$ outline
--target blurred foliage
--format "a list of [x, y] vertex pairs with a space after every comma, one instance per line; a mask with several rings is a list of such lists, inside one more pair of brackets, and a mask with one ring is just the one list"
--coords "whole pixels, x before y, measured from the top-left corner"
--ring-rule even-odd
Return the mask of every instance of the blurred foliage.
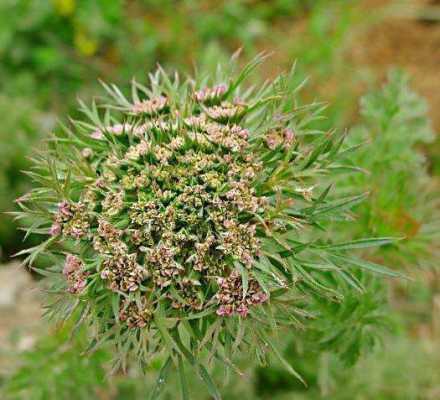
[[386, 351], [376, 353], [365, 358], [352, 369], [345, 369], [338, 359], [328, 354], [323, 354], [318, 361], [321, 366], [321, 372], [317, 379], [318, 384], [311, 384], [309, 388], [301, 390], [280, 390], [275, 396], [273, 393], [256, 397], [260, 399], [285, 400], [289, 399], [306, 400], [324, 399], [341, 400], [432, 400], [437, 399], [440, 393], [440, 375], [437, 365], [440, 360], [438, 344], [428, 340], [417, 341], [413, 339], [399, 337], [386, 343]]
[[412, 269], [417, 266], [434, 267], [437, 261], [439, 253], [438, 241], [440, 228], [439, 189], [436, 182], [429, 174], [427, 161], [420, 148], [423, 143], [431, 143], [434, 139], [434, 132], [427, 114], [427, 102], [410, 88], [408, 75], [396, 70], [390, 73], [387, 81], [381, 90], [376, 90], [363, 97], [360, 105], [361, 123], [352, 129], [348, 138], [353, 146], [362, 145], [361, 151], [354, 152], [350, 159], [353, 165], [360, 166], [367, 172], [351, 175], [347, 186], [370, 192], [369, 200], [358, 207], [356, 211], [358, 223], [354, 225], [359, 237], [367, 232], [371, 235], [400, 237], [405, 239], [392, 246], [380, 251], [380, 256], [396, 268], [408, 267]]
[[95, 399], [99, 390], [103, 391], [106, 383], [104, 366], [110, 355], [103, 351], [98, 351], [89, 356], [83, 356], [84, 332], [79, 332], [71, 339], [70, 326], [53, 334], [42, 338], [33, 349], [22, 353], [16, 370], [9, 376], [3, 377], [5, 383], [0, 385], [1, 399], [16, 400], [26, 399], [30, 400], [83, 399]]
[[9, 249], [14, 249], [20, 240], [16, 226], [13, 222], [12, 218], [2, 213], [6, 211], [12, 211], [14, 207], [14, 201], [18, 195], [24, 193], [27, 188], [28, 182], [27, 178], [23, 175], [22, 170], [28, 167], [28, 157], [33, 144], [37, 139], [43, 136], [37, 127], [41, 127], [40, 120], [42, 116], [36, 109], [32, 99], [17, 97], [10, 98], [5, 95], [0, 93], [0, 113], [2, 116], [2, 123], [0, 129], [0, 237], [0, 259], [2, 247]]
[[[259, 400], [285, 400], [289, 399], [308, 400], [328, 399], [337, 400], [436, 400], [440, 392], [440, 372], [437, 367], [440, 360], [440, 350], [436, 339], [432, 340], [427, 338], [420, 340], [405, 336], [402, 331], [400, 336], [389, 338], [383, 345], [385, 350], [367, 355], [355, 366], [349, 369], [336, 355], [327, 352], [305, 354], [291, 344], [285, 349], [291, 360], [302, 360], [298, 369], [308, 382], [306, 387], [286, 374], [282, 366], [252, 370], [252, 361], [246, 359], [242, 369], [244, 376], [233, 374], [225, 382], [222, 392], [225, 400], [233, 400], [240, 398]], [[105, 375], [110, 354], [104, 350], [84, 356], [83, 351], [86, 345], [83, 333], [70, 340], [66, 330], [41, 338], [34, 349], [25, 352], [18, 358], [19, 365], [12, 374], [0, 376], [0, 394], [2, 399], [8, 400], [97, 399], [119, 400], [148, 398], [155, 379], [152, 374], [143, 375], [140, 371], [130, 371], [126, 374], [116, 374], [110, 378]], [[172, 376], [167, 386], [168, 390], [161, 398], [165, 400], [177, 399], [175, 389], [178, 377]], [[209, 398], [202, 387], [190, 393], [191, 399], [204, 400]], [[192, 375], [188, 377], [192, 387], [197, 387], [197, 378]], [[217, 371], [217, 376], [222, 377], [222, 371]]]

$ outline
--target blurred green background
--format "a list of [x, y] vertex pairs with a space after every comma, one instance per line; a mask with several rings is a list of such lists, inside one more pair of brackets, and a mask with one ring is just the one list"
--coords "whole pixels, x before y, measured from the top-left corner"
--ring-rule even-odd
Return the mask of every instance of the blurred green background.
[[[440, 399], [440, 275], [438, 271], [440, 219], [438, 199], [438, 175], [440, 171], [440, 142], [435, 133], [440, 130], [440, 1], [427, 0], [131, 0], [0, 0], [0, 247], [0, 343], [0, 398], [10, 399], [145, 399], [152, 381], [133, 372], [106, 379], [106, 351], [85, 358], [80, 355], [86, 339], [81, 335], [69, 342], [66, 330], [55, 329], [42, 320], [35, 278], [11, 261], [11, 256], [25, 246], [18, 222], [4, 212], [15, 211], [14, 199], [26, 193], [30, 181], [21, 171], [29, 168], [29, 157], [43, 145], [45, 136], [57, 127], [57, 120], [76, 113], [77, 98], [88, 100], [100, 92], [98, 78], [126, 87], [133, 76], [141, 82], [157, 64], [189, 74], [196, 69], [211, 70], [241, 47], [243, 63], [262, 50], [273, 54], [260, 71], [261, 77], [272, 77], [296, 62], [298, 80], [310, 78], [302, 95], [305, 100], [328, 101], [327, 119], [320, 122], [321, 127], [348, 129], [351, 144], [364, 144], [350, 161], [369, 172], [340, 182], [340, 190], [353, 187], [372, 192], [367, 202], [357, 208], [355, 222], [344, 226], [349, 236], [392, 236], [408, 238], [396, 247], [367, 255], [404, 271], [414, 279], [405, 282], [369, 283], [368, 303], [361, 307], [355, 298], [347, 300], [347, 306], [356, 310], [352, 324], [360, 348], [354, 348], [347, 333], [341, 332], [340, 342], [346, 341], [344, 355], [360, 354], [360, 361], [349, 368], [346, 358], [327, 350], [310, 353], [299, 345], [319, 336], [319, 325], [310, 337], [278, 339], [287, 357], [309, 382], [307, 389], [292, 379], [277, 365], [262, 370], [246, 359], [241, 361], [245, 377], [233, 377], [222, 389], [226, 399]], [[336, 327], [345, 311], [323, 305], [323, 312]], [[386, 318], [384, 341], [380, 346], [367, 329], [377, 330]], [[165, 398], [178, 399], [171, 382]], [[202, 389], [191, 394], [196, 399], [209, 399]]]

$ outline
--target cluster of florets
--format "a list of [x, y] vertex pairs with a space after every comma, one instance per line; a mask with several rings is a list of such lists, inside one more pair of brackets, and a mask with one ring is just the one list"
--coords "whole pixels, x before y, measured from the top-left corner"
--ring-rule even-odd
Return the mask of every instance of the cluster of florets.
[[84, 263], [77, 257], [72, 254], [67, 255], [63, 269], [63, 274], [66, 279], [68, 286], [67, 290], [73, 294], [78, 294], [82, 292], [86, 286], [88, 273], [85, 269]]
[[212, 88], [206, 87], [200, 90], [195, 92], [194, 95], [195, 100], [200, 103], [208, 103], [215, 102], [224, 95], [227, 91], [227, 87], [225, 84], [221, 84], [213, 87]]
[[103, 268], [100, 275], [101, 278], [109, 282], [109, 288], [114, 291], [131, 292], [136, 291], [141, 283], [145, 279], [148, 274], [147, 270], [139, 265], [137, 262], [137, 257], [136, 252], [132, 254], [125, 254], [113, 255], [106, 259], [105, 260], [102, 265]]
[[294, 142], [295, 138], [294, 132], [289, 128], [282, 129], [278, 129], [271, 132], [266, 136], [266, 143], [269, 149], [273, 150], [280, 146], [287, 148], [291, 147]]
[[153, 316], [153, 312], [151, 307], [149, 306], [145, 297], [142, 297], [139, 302], [126, 300], [125, 298], [122, 303], [119, 314], [119, 320], [126, 323], [129, 328], [143, 328], [147, 326]]
[[219, 290], [216, 295], [220, 305], [216, 313], [221, 316], [229, 316], [236, 312], [243, 317], [247, 316], [249, 312], [249, 307], [263, 303], [268, 300], [268, 295], [263, 292], [256, 280], [252, 279], [248, 282], [247, 291], [243, 286], [242, 277], [237, 271], [233, 271], [227, 278], [218, 278], [217, 282], [219, 286]]
[[168, 99], [163, 96], [158, 96], [150, 99], [136, 102], [131, 108], [131, 112], [136, 115], [142, 114], [150, 116], [157, 114], [167, 109], [168, 105]]
[[67, 236], [70, 236], [77, 239], [81, 239], [88, 235], [90, 226], [85, 204], [81, 203], [81, 202], [73, 204], [63, 200], [58, 206], [57, 214], [56, 214], [54, 222], [50, 229], [50, 235], [58, 235], [62, 233]]
[[[268, 300], [268, 296], [252, 276], [253, 265], [260, 256], [260, 237], [264, 231], [261, 221], [265, 220], [269, 202], [265, 197], [256, 193], [255, 180], [263, 171], [263, 163], [250, 141], [251, 131], [240, 124], [250, 106], [238, 98], [227, 101], [228, 85], [219, 85], [212, 88], [201, 89], [190, 94], [191, 101], [181, 108], [164, 94], [135, 102], [122, 112], [126, 122], [92, 128], [88, 135], [106, 150], [81, 149], [84, 159], [97, 174], [96, 179], [84, 186], [76, 201], [63, 200], [55, 211], [51, 234], [84, 242], [94, 251], [98, 260], [94, 267], [97, 275], [109, 290], [127, 296], [139, 292], [141, 301], [121, 300], [119, 320], [126, 322], [129, 327], [143, 327], [147, 325], [155, 305], [153, 300], [146, 305], [146, 292], [155, 292], [156, 298], [167, 299], [172, 310], [203, 310], [214, 305], [218, 316], [239, 315], [246, 318], [251, 308]], [[292, 145], [295, 137], [290, 129], [280, 129], [268, 132], [262, 143], [269, 151], [279, 146], [286, 148]], [[76, 272], [65, 273], [70, 293], [80, 293], [86, 286], [87, 275]], [[248, 272], [249, 280], [244, 291], [241, 274], [237, 270], [238, 264]]]

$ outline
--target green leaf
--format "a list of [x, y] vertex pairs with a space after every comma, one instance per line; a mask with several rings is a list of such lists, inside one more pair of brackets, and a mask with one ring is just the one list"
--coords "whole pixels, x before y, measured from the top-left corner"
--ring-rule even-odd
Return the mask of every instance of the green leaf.
[[177, 352], [181, 352], [180, 351], [178, 346], [170, 334], [166, 326], [166, 323], [164, 319], [160, 314], [161, 314], [160, 307], [156, 310], [156, 312], [154, 316], [154, 321], [160, 333], [165, 345], [166, 346], [169, 353], [173, 355], [175, 349]]
[[245, 267], [240, 263], [239, 262], [235, 262], [234, 264], [241, 276], [243, 289], [243, 297], [245, 297], [247, 293], [249, 284], [249, 274]]
[[120, 313], [119, 306], [119, 295], [117, 294], [113, 294], [111, 298], [112, 308], [115, 320], [118, 322], [119, 322], [119, 311]]
[[154, 387], [149, 397], [150, 400], [157, 400], [162, 392], [165, 386], [165, 381], [170, 371], [170, 368], [172, 364], [172, 360], [171, 355], [164, 364], [161, 369], [158, 376]]
[[408, 279], [405, 275], [395, 271], [391, 270], [388, 268], [379, 264], [374, 263], [369, 261], [357, 258], [345, 256], [337, 255], [329, 255], [330, 259], [336, 264], [342, 267], [342, 264], [350, 264], [366, 270], [375, 273], [392, 277], [398, 277]]
[[304, 170], [308, 168], [317, 160], [319, 156], [327, 151], [329, 147], [332, 143], [332, 137], [324, 137], [321, 141], [314, 149], [309, 156], [309, 157], [301, 167], [302, 168], [299, 169]]
[[227, 93], [225, 93], [224, 97], [227, 97], [235, 91], [240, 85], [250, 74], [253, 70], [257, 67], [267, 58], [267, 54], [263, 53], [260, 53], [243, 68], [237, 78], [231, 83], [229, 88], [228, 89]]
[[257, 331], [257, 332], [265, 344], [267, 344], [272, 350], [274, 354], [285, 368], [288, 372], [300, 381], [307, 387], [307, 384], [303, 378], [285, 359], [281, 354], [279, 351], [269, 338], [260, 330]]
[[324, 206], [318, 208], [314, 211], [312, 215], [314, 216], [319, 214], [323, 214], [336, 211], [340, 212], [346, 210], [350, 209], [354, 206], [365, 200], [369, 193], [364, 193], [359, 195], [337, 200]]
[[182, 357], [179, 354], [178, 359], [178, 369], [180, 385], [181, 392], [181, 396], [182, 400], [190, 400], [189, 395], [187, 382], [186, 380], [184, 366]]
[[214, 313], [215, 312], [215, 308], [214, 307], [210, 307], [205, 310], [200, 312], [194, 313], [189, 313], [189, 315], [184, 317], [179, 318], [179, 320], [190, 320], [199, 319]]
[[386, 245], [391, 244], [402, 239], [390, 237], [382, 237], [380, 238], [375, 238], [361, 239], [343, 243], [339, 243], [320, 246], [316, 247], [320, 249], [343, 250], [362, 249], [362, 248], [377, 247]]
[[215, 400], [221, 400], [221, 395], [213, 381], [209, 373], [205, 367], [201, 364], [198, 364], [198, 366], [199, 374], [202, 379], [206, 385], [210, 394], [212, 395]]
[[215, 400], [221, 400], [221, 396], [217, 388], [208, 372], [204, 366], [199, 363], [191, 352], [185, 347], [180, 338], [178, 334], [177, 329], [174, 336], [176, 343], [184, 357], [185, 357], [192, 366], [196, 367], [200, 376], [206, 385], [209, 392]]

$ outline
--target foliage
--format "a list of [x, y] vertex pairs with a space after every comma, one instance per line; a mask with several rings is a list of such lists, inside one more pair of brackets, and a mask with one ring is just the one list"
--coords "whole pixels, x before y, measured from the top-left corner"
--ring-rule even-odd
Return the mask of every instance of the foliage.
[[362, 149], [351, 156], [352, 163], [365, 169], [368, 173], [350, 176], [348, 183], [349, 191], [353, 187], [371, 189], [370, 199], [358, 207], [356, 211], [359, 217], [359, 224], [355, 225], [356, 235], [360, 236], [365, 234], [404, 237], [408, 239], [379, 253], [396, 267], [434, 266], [438, 255], [438, 236], [440, 217], [438, 210], [438, 188], [435, 180], [430, 176], [426, 159], [419, 147], [422, 143], [431, 143], [434, 137], [430, 121], [427, 115], [427, 103], [409, 87], [408, 78], [403, 72], [394, 71], [389, 74], [388, 81], [381, 90], [373, 92], [363, 97], [361, 101], [361, 124], [353, 129], [349, 137], [350, 144], [355, 145], [367, 143]]
[[[365, 357], [353, 368], [347, 369], [338, 358], [327, 353], [300, 355], [290, 348], [290, 353], [304, 360], [300, 366], [302, 375], [308, 377], [308, 387], [296, 383], [283, 373], [282, 369], [274, 367], [259, 370], [254, 378], [234, 377], [222, 390], [225, 400], [235, 399], [239, 396], [245, 396], [250, 399], [261, 400], [269, 399], [280, 400], [289, 399], [310, 400], [328, 398], [337, 400], [356, 399], [401, 400], [436, 399], [438, 392], [438, 374], [439, 350], [435, 340], [417, 340], [402, 336], [386, 340], [385, 345], [386, 351], [373, 353]], [[151, 380], [132, 372], [127, 375], [114, 376], [110, 381], [105, 378], [103, 366], [110, 358], [110, 354], [104, 349], [84, 357], [83, 352], [86, 342], [84, 332], [75, 338], [74, 342], [69, 342], [67, 330], [41, 338], [35, 349], [25, 352], [18, 357], [20, 364], [18, 368], [0, 384], [0, 393], [5, 400], [26, 399], [84, 399], [101, 397], [115, 399], [143, 399], [153, 386]], [[190, 398], [203, 399], [207, 396], [200, 390], [193, 390]], [[178, 377], [173, 375], [169, 388], [178, 383]], [[170, 395], [162, 398], [169, 400], [177, 398], [172, 389]], [[251, 385], [254, 380], [259, 384], [254, 390]], [[320, 372], [317, 376], [316, 365], [320, 365]], [[340, 386], [343, 381], [345, 390], [340, 390]], [[195, 377], [189, 377], [191, 383]]]
[[[3, 61], [0, 70], [1, 75], [14, 78], [1, 83], [7, 88], [13, 90], [16, 83], [29, 92], [36, 88], [43, 100], [49, 101], [56, 91], [59, 95], [72, 94], [84, 88], [81, 84], [85, 77], [91, 84], [99, 77], [117, 77], [122, 81], [130, 79], [136, 70], [150, 70], [157, 62], [190, 63], [210, 41], [220, 41], [235, 48], [240, 46], [253, 47], [256, 39], [270, 30], [266, 23], [277, 16], [290, 15], [301, 12], [304, 1], [289, 1], [279, 0], [269, 6], [262, 2], [257, 1], [254, 7], [249, 8], [246, 1], [228, 1], [218, 5], [207, 2], [184, 1], [177, 4], [172, 0], [162, 1], [150, 0], [134, 2], [117, 1], [55, 0], [39, 3], [22, 0], [5, 0], [0, 6], [0, 53]], [[45, 88], [38, 86], [39, 79], [45, 79]], [[131, 43], [137, 43], [136, 52], [131, 51]]]
[[4, 377], [4, 384], [0, 384], [0, 392], [2, 399], [13, 400], [27, 399], [32, 400], [77, 399], [95, 399], [98, 391], [103, 389], [106, 383], [104, 365], [109, 358], [108, 352], [100, 350], [87, 357], [81, 355], [85, 337], [84, 332], [77, 332], [75, 336], [69, 339], [71, 332], [66, 328], [48, 336], [41, 338], [34, 349], [23, 352], [18, 358], [19, 364], [15, 371], [9, 376]]
[[[362, 293], [353, 292], [347, 289], [344, 293], [344, 301], [338, 303], [321, 300], [316, 307], [321, 315], [304, 332], [280, 338], [279, 343], [284, 345], [284, 356], [289, 362], [294, 363], [298, 370], [305, 378], [308, 383], [308, 387], [301, 387], [290, 380], [287, 374], [278, 366], [256, 369], [255, 391], [263, 397], [279, 393], [294, 391], [308, 393], [308, 388], [314, 390], [324, 390], [328, 383], [322, 379], [330, 379], [335, 386], [340, 387], [343, 381], [339, 375], [340, 371], [352, 371], [358, 363], [362, 363], [366, 356], [378, 354], [385, 349], [383, 338], [389, 337], [390, 333], [396, 334], [396, 323], [386, 303], [386, 295], [381, 280], [364, 279]], [[328, 360], [333, 361], [329, 365]]]
[[28, 179], [20, 172], [30, 167], [30, 163], [27, 157], [35, 141], [42, 137], [41, 130], [50, 128], [52, 123], [48, 116], [44, 116], [35, 111], [35, 106], [31, 99], [19, 98], [10, 99], [5, 95], [0, 95], [0, 112], [3, 117], [0, 129], [0, 243], [0, 257], [3, 249], [17, 248], [20, 237], [12, 220], [6, 213], [14, 209], [14, 200], [28, 189]]
[[[438, 397], [438, 389], [439, 375], [437, 366], [439, 353], [435, 341], [422, 340], [418, 341], [403, 337], [399, 337], [386, 343], [386, 351], [374, 354], [365, 358], [354, 369], [346, 370], [334, 357], [324, 361], [325, 368], [329, 368], [333, 372], [321, 381], [321, 388], [316, 387], [302, 394], [290, 392], [273, 398], [277, 400], [290, 399], [292, 395], [299, 399], [312, 399], [329, 398], [337, 400], [359, 399], [398, 400], [434, 399]], [[340, 386], [343, 381], [345, 390], [340, 390]]]

